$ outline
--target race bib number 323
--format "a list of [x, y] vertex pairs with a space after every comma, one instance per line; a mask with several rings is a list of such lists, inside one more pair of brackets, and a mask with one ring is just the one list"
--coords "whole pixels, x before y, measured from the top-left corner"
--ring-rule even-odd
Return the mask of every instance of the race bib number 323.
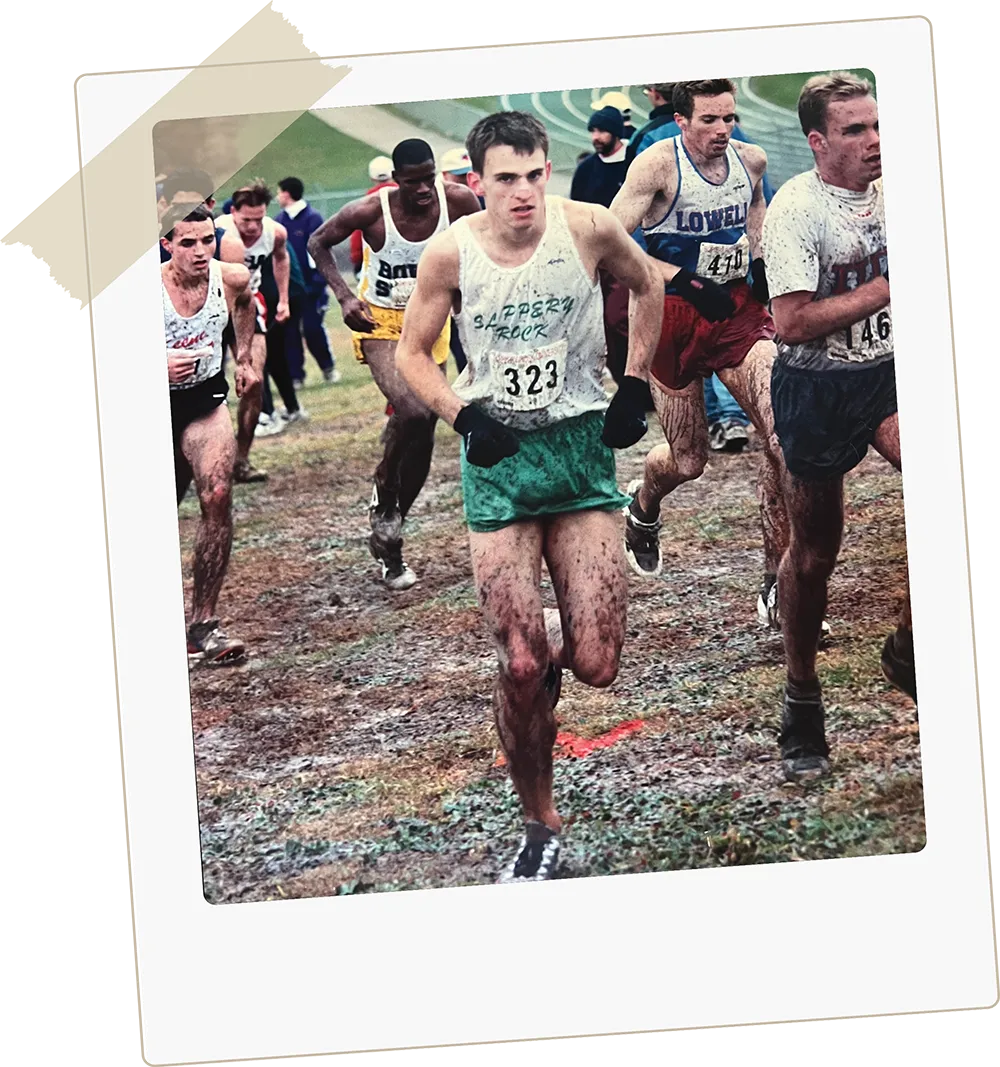
[[563, 391], [566, 367], [567, 341], [561, 340], [550, 345], [517, 353], [492, 351], [489, 355], [492, 385], [493, 401], [499, 407], [514, 411], [528, 411], [543, 408], [552, 403]]

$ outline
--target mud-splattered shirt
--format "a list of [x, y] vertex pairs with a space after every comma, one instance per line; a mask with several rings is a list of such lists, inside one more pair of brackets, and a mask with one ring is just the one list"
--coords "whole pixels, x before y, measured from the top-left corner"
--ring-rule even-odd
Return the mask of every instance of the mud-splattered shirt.
[[[826, 184], [815, 169], [790, 179], [778, 190], [765, 215], [762, 243], [771, 298], [794, 292], [813, 292], [815, 301], [847, 292], [887, 271], [887, 249], [881, 177], [861, 193]], [[778, 358], [792, 366], [818, 371], [865, 368], [894, 358], [891, 307], [887, 307], [827, 336], [792, 345], [778, 340]]]
[[461, 308], [455, 319], [468, 364], [452, 387], [463, 400], [476, 403], [492, 417], [518, 430], [537, 430], [590, 411], [607, 409], [608, 400], [601, 382], [605, 353], [602, 294], [599, 282], [588, 276], [565, 217], [562, 197], [546, 197], [546, 228], [532, 256], [522, 265], [508, 268], [495, 264], [484, 251], [469, 226], [470, 216], [458, 220], [451, 226], [459, 247]]

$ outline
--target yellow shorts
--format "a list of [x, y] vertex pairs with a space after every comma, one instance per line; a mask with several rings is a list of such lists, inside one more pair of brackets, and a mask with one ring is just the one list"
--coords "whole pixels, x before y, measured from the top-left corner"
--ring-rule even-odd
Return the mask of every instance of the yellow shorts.
[[[354, 354], [359, 362], [366, 362], [362, 349], [362, 341], [367, 340], [382, 340], [397, 341], [401, 338], [404, 310], [391, 309], [366, 303], [366, 308], [376, 323], [375, 329], [368, 333], [352, 332], [352, 339]], [[450, 349], [450, 317], [442, 332], [433, 345], [431, 354], [436, 364], [443, 365], [447, 360]]]

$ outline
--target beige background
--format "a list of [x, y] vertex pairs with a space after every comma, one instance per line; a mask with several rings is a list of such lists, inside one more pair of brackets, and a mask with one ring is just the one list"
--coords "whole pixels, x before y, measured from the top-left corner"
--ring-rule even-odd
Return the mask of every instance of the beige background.
[[[128, 1067], [144, 1064], [133, 920], [97, 392], [84, 240], [76, 84], [82, 75], [161, 67], [302, 59], [331, 55], [775, 25], [846, 18], [921, 15], [931, 21], [935, 35], [938, 101], [972, 589], [985, 752], [987, 798], [995, 807], [1000, 799], [1000, 735], [990, 710], [1000, 691], [994, 651], [1000, 631], [996, 562], [997, 360], [994, 247], [981, 242], [993, 234], [996, 212], [996, 43], [1000, 37], [1000, 10], [981, 4], [953, 10], [908, 9], [888, 3], [727, 0], [713, 5], [714, 23], [670, 23], [669, 5], [625, 6], [555, 0], [514, 13], [490, 4], [404, 7], [384, 19], [370, 5], [308, 0], [299, 3], [174, 0], [170, 5], [142, 6], [121, 0], [91, 0], [87, 3], [20, 3], [3, 15], [4, 62], [0, 66], [0, 94], [4, 111], [0, 155], [5, 235], [0, 271], [2, 357], [7, 385], [3, 427], [8, 449], [3, 473], [6, 612], [4, 749], [5, 969], [15, 978], [5, 1002], [2, 1048], [7, 1062]], [[994, 863], [994, 900], [1000, 903], [1000, 873]]]

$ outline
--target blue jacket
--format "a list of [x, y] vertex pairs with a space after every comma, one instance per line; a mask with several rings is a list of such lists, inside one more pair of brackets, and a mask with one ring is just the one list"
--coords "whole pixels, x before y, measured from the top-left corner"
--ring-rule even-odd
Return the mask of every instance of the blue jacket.
[[275, 221], [285, 227], [288, 235], [288, 243], [294, 251], [302, 270], [303, 281], [307, 291], [311, 293], [322, 292], [326, 285], [325, 280], [320, 272], [311, 265], [307, 249], [307, 243], [312, 234], [324, 221], [323, 217], [308, 204], [293, 220], [284, 209], [277, 214]]

